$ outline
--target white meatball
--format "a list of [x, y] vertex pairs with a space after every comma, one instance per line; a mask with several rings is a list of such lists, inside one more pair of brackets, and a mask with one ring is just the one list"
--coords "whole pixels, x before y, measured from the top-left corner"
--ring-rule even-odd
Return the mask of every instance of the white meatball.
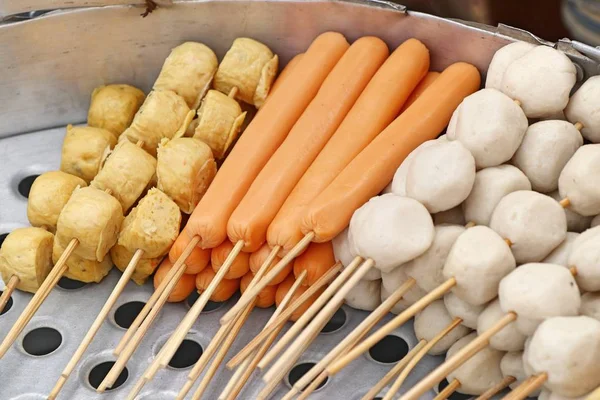
[[591, 227], [595, 227], [599, 225], [600, 225], [600, 215], [596, 215], [592, 220], [590, 225]]
[[[345, 268], [354, 260], [357, 255], [352, 252], [352, 247], [350, 243], [349, 234], [349, 229], [347, 228], [336, 236], [332, 241], [333, 248], [334, 254], [336, 261], [340, 261]], [[372, 268], [361, 278], [364, 280], [376, 280], [381, 279], [381, 272], [376, 268]]]
[[464, 226], [452, 225], [439, 225], [435, 227], [435, 236], [432, 244], [426, 252], [420, 256], [408, 262], [402, 267], [407, 275], [414, 278], [419, 286], [426, 291], [430, 291], [434, 289], [445, 281], [442, 271], [448, 254], [455, 241], [465, 230]]
[[[443, 300], [436, 300], [425, 308], [415, 316], [414, 325], [415, 336], [420, 340], [430, 341], [437, 335], [453, 322], [454, 318], [448, 313], [444, 304]], [[428, 353], [432, 355], [439, 355], [445, 353], [456, 341], [470, 333], [470, 329], [462, 325], [458, 325], [444, 336], [443, 338], [430, 349]]]
[[381, 191], [380, 195], [391, 193], [392, 193], [392, 181]]
[[[389, 272], [382, 272], [381, 300], [383, 301], [388, 298], [391, 294], [406, 282], [409, 278], [404, 271], [403, 267], [401, 266]], [[403, 311], [427, 294], [427, 293], [416, 284], [409, 289], [392, 309], [391, 312], [397, 314]]]
[[464, 225], [466, 224], [465, 216], [463, 212], [462, 205], [459, 205], [455, 207], [448, 210], [433, 214], [432, 217], [435, 225], [445, 224]]
[[568, 120], [574, 124], [578, 122], [583, 124], [582, 133], [584, 137], [594, 143], [600, 142], [600, 76], [595, 76], [589, 78], [574, 94], [570, 99], [568, 104], [565, 110], [565, 114]]
[[490, 227], [502, 237], [511, 241], [511, 249], [517, 263], [536, 262], [543, 259], [565, 239], [567, 230], [565, 214], [561, 206], [550, 197], [533, 191], [517, 191], [509, 194], [500, 200], [493, 213], [490, 222]]
[[[456, 390], [461, 393], [473, 395], [480, 395], [492, 386], [498, 383], [503, 379], [500, 367], [500, 362], [504, 353], [488, 346], [484, 348], [447, 376], [447, 380], [450, 382], [456, 378], [462, 385]], [[447, 352], [446, 361], [477, 337], [477, 333], [472, 333], [455, 342]]]
[[500, 281], [498, 298], [502, 309], [504, 313], [513, 312], [517, 314], [517, 327], [524, 335], [531, 335], [543, 320], [557, 316], [570, 316], [578, 314], [581, 302], [579, 289], [570, 271], [562, 266], [552, 264], [531, 263], [522, 265]]
[[569, 207], [574, 211], [585, 216], [592, 216], [600, 214], [600, 187], [597, 178], [600, 174], [600, 144], [581, 146], [566, 165], [560, 175], [559, 180], [559, 191], [562, 198], [567, 198], [570, 202]]
[[558, 188], [558, 178], [563, 168], [579, 147], [583, 145], [583, 138], [573, 124], [565, 121], [550, 120], [535, 123], [528, 128], [521, 144], [514, 156], [512, 161], [514, 165], [524, 172], [531, 183], [533, 190], [544, 193], [552, 192]]
[[582, 290], [592, 292], [600, 290], [600, 267], [599, 263], [600, 257], [600, 227], [596, 227], [586, 231], [580, 235], [575, 241], [568, 259], [568, 266], [577, 268], [577, 272], [575, 279], [577, 283]]
[[348, 292], [345, 297], [345, 301], [350, 307], [361, 310], [372, 311], [381, 304], [381, 280], [374, 280], [372, 281], [362, 280]]
[[419, 152], [424, 149], [428, 148], [438, 143], [437, 140], [430, 140], [423, 143], [411, 152], [404, 160], [398, 168], [395, 173], [391, 185], [391, 192], [397, 195], [402, 196], [406, 196], [406, 183], [407, 175], [409, 170], [409, 166]]
[[[580, 233], [588, 229], [591, 225], [592, 217], [590, 216], [583, 216], [575, 212], [568, 207], [564, 208], [564, 210], [567, 222], [567, 230], [571, 232], [576, 232]], [[561, 201], [563, 199], [558, 191], [554, 191], [554, 192], [547, 194], [557, 201]]]
[[564, 109], [567, 105], [570, 92], [576, 81], [576, 68], [566, 55], [559, 51], [546, 46], [538, 46], [511, 63], [507, 68], [503, 76], [501, 87], [501, 91], [511, 98], [520, 101], [524, 112], [530, 118], [537, 118], [552, 114]]
[[[489, 345], [497, 350], [514, 352], [522, 350], [527, 337], [518, 330], [515, 323], [511, 322], [490, 338]], [[498, 298], [490, 303], [488, 305], [478, 318], [477, 333], [481, 335], [501, 319], [506, 314], [502, 311]]]
[[452, 292], [448, 292], [444, 297], [444, 303], [450, 315], [455, 318], [460, 318], [463, 320], [462, 324], [471, 329], [477, 329], [477, 321], [479, 316], [486, 306], [486, 304], [480, 305], [473, 305], [461, 299]]
[[406, 178], [406, 195], [419, 201], [426, 207], [430, 213], [435, 213], [453, 208], [463, 202], [470, 193], [475, 177], [475, 164], [472, 155], [460, 142], [442, 142], [419, 151], [410, 164]]
[[493, 88], [499, 90], [501, 90], [502, 79], [507, 68], [511, 63], [536, 47], [536, 46], [530, 43], [519, 41], [507, 45], [496, 51], [489, 65], [485, 85], [486, 88]]
[[355, 212], [350, 223], [350, 234], [353, 251], [365, 258], [374, 259], [376, 267], [382, 271], [388, 271], [424, 253], [433, 242], [434, 228], [431, 217], [424, 206], [415, 200], [390, 194], [372, 198]]
[[525, 174], [515, 167], [511, 165], [502, 165], [498, 166], [485, 168], [477, 172], [473, 188], [470, 194], [462, 205], [466, 221], [473, 222], [478, 225], [489, 225], [492, 214], [496, 206], [501, 199], [508, 194], [518, 190], [531, 190], [531, 185]]
[[545, 263], [561, 265], [568, 268], [568, 259], [573, 247], [576, 238], [581, 234], [572, 232], [567, 232], [567, 235], [564, 241], [549, 254], [542, 262]]
[[589, 400], [588, 398], [588, 394], [587, 394], [580, 396], [573, 397], [567, 396], [563, 396], [559, 394], [543, 389], [545, 390], [542, 390], [538, 398], [538, 400]]
[[510, 98], [495, 89], [483, 89], [465, 98], [457, 109], [447, 130], [447, 135], [450, 140], [459, 140], [472, 154], [478, 169], [499, 165], [511, 159], [520, 144], [528, 126], [527, 118], [520, 107]]
[[545, 383], [545, 387], [558, 394], [571, 397], [584, 395], [600, 385], [600, 322], [595, 319], [583, 316], [575, 317], [558, 317], [549, 319], [543, 322], [534, 333], [526, 349], [524, 356], [527, 361], [525, 364], [526, 372], [531, 374], [548, 373], [548, 379]]
[[498, 293], [498, 284], [502, 278], [512, 271], [516, 266], [515, 260], [508, 246], [500, 236], [488, 227], [482, 226], [478, 226], [468, 229], [458, 237], [450, 251], [443, 269], [443, 274], [445, 279], [455, 278], [457, 284], [452, 290], [460, 298], [474, 305], [481, 305], [495, 298]]
[[508, 386], [513, 389], [520, 385], [528, 376], [525, 372], [523, 362], [523, 352], [519, 351], [517, 352], [509, 352], [505, 354], [502, 358], [500, 365], [501, 370], [504, 377], [512, 376], [517, 380]]
[[581, 301], [580, 314], [593, 318], [600, 321], [600, 293], [593, 293], [589, 292], [582, 295]]

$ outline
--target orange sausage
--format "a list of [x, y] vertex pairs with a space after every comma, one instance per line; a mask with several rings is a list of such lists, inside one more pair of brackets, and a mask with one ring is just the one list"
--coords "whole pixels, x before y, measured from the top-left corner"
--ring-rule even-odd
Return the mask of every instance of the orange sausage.
[[480, 89], [480, 75], [476, 68], [470, 64], [458, 62], [448, 67], [440, 75], [407, 110], [397, 118], [360, 153], [308, 207], [301, 228], [303, 233], [315, 232], [314, 241], [323, 242], [331, 240], [348, 225], [354, 211], [382, 190], [391, 180], [397, 168], [409, 153], [425, 141], [435, 139], [447, 125], [453, 112], [465, 97]]
[[[195, 276], [193, 275], [183, 274], [166, 301], [171, 302], [179, 302], [183, 301], [192, 293], [195, 288]], [[158, 287], [173, 265], [168, 258], [165, 258], [155, 273], [153, 280], [154, 288], [158, 288]]]
[[[251, 254], [249, 260], [249, 267], [253, 274], [256, 274], [260, 268], [266, 260], [269, 255], [271, 250], [267, 244], [264, 244], [259, 250]], [[269, 285], [277, 285], [283, 281], [290, 273], [292, 270], [292, 264], [288, 263], [282, 270], [272, 281], [270, 281]], [[276, 256], [271, 264], [267, 270], [268, 273], [271, 269], [282, 259]]]
[[171, 249], [170, 258], [175, 260], [179, 257], [191, 239], [196, 236], [200, 237], [199, 248], [213, 248], [223, 242], [227, 236], [227, 221], [260, 171], [285, 138], [306, 107], [314, 97], [328, 74], [342, 56], [349, 46], [342, 34], [331, 32], [327, 32], [316, 38], [293, 70], [282, 79], [276, 92], [269, 95], [265, 103], [242, 134], [216, 175], [209, 188], [196, 207], [184, 229]]
[[334, 255], [332, 243], [330, 242], [318, 243], [312, 243], [307, 247], [306, 251], [297, 257], [294, 261], [293, 271], [296, 278], [305, 270], [307, 271], [306, 279], [302, 283], [303, 286], [309, 286], [313, 284], [323, 275], [333, 267], [336, 261]]
[[413, 104], [416, 99], [421, 96], [426, 89], [439, 77], [440, 73], [434, 71], [430, 71], [419, 83], [410, 95], [406, 101], [400, 112], [401, 113], [405, 111], [409, 106]]
[[[260, 291], [256, 298], [256, 307], [263, 308], [267, 308], [273, 306], [275, 303], [275, 297], [277, 289], [277, 286], [267, 286], [262, 290]], [[250, 270], [245, 276], [241, 278], [240, 289], [241, 293], [245, 293], [244, 292], [252, 280], [254, 275]]]
[[[195, 247], [190, 255], [187, 259], [185, 263], [186, 265], [185, 274], [195, 275], [202, 271], [210, 263], [211, 255], [211, 249], [202, 249], [198, 247]], [[171, 263], [175, 263], [176, 259], [171, 261]]]
[[[236, 293], [240, 286], [240, 279], [222, 279], [217, 286], [210, 299], [211, 301], [218, 302], [223, 302], [229, 299]], [[215, 275], [216, 275], [212, 268], [205, 268], [202, 272], [196, 275], [195, 280], [195, 286], [199, 293], [203, 292], [207, 289]]]
[[286, 77], [290, 72], [298, 63], [302, 57], [303, 53], [299, 53], [290, 60], [285, 67], [280, 73], [277, 80], [274, 83], [271, 88], [269, 95], [271, 95], [276, 92], [275, 91], [286, 78]]
[[[295, 281], [294, 276], [290, 274], [283, 282], [278, 285], [275, 298], [276, 305], [279, 306], [282, 301], [291, 288]], [[290, 318], [291, 321], [295, 321], [300, 318], [305, 311], [310, 307], [323, 292], [325, 288], [321, 288], [312, 296], [306, 301], [297, 309], [293, 313]], [[299, 298], [309, 287], [301, 285], [295, 292], [289, 304], [293, 304], [297, 298]]]
[[429, 67], [429, 50], [417, 39], [409, 39], [396, 49], [376, 73], [335, 133], [296, 186], [268, 228], [267, 241], [271, 247], [281, 246], [283, 250], [278, 254], [283, 256], [303, 238], [300, 226], [306, 207], [320, 192], [324, 190], [353, 158], [373, 140], [398, 114], [401, 107], [426, 73]]
[[[246, 274], [249, 270], [249, 260], [250, 254], [248, 253], [241, 252], [234, 260], [230, 268], [223, 278], [226, 279], [235, 279], [240, 278]], [[213, 270], [216, 273], [224, 263], [234, 246], [232, 243], [227, 240], [213, 249], [211, 255], [211, 262]]]
[[245, 245], [244, 251], [251, 252], [258, 250], [266, 240], [267, 229], [293, 188], [338, 127], [369, 81], [388, 55], [388, 49], [384, 42], [375, 37], [363, 37], [355, 42], [344, 55], [327, 78], [316, 96], [294, 126], [285, 140], [268, 162], [252, 184], [249, 190], [233, 213], [227, 225], [227, 235], [233, 243], [243, 240]]

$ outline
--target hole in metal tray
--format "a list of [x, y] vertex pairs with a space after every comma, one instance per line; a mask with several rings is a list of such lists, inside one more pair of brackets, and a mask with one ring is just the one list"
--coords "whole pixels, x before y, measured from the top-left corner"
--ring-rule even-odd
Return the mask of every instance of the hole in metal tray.
[[65, 290], [76, 290], [81, 288], [87, 285], [87, 283], [86, 283], [68, 278], [64, 277], [59, 280], [58, 285], [61, 288]]
[[20, 180], [19, 184], [18, 182], [18, 191], [23, 197], [28, 198], [32, 184], [39, 175], [30, 175]]
[[[93, 367], [88, 376], [88, 380], [91, 386], [96, 389], [98, 388], [112, 367], [116, 363], [113, 361], [106, 361], [108, 362], [103, 362]], [[125, 367], [111, 388], [107, 388], [107, 391], [116, 389], [121, 386], [127, 381], [129, 374], [128, 369]]]
[[182, 369], [187, 368], [195, 364], [202, 355], [203, 353], [203, 349], [201, 345], [193, 340], [185, 339], [181, 344], [169, 362], [169, 366], [176, 369]]
[[347, 315], [343, 308], [339, 308], [323, 328], [320, 333], [333, 333], [341, 329], [345, 324], [347, 320]]
[[35, 356], [42, 356], [50, 354], [60, 347], [62, 343], [62, 335], [56, 329], [48, 327], [42, 327], [34, 329], [26, 334], [23, 340], [22, 345], [26, 353]]
[[145, 302], [137, 301], [133, 301], [121, 305], [117, 309], [114, 314], [114, 320], [117, 325], [122, 328], [128, 329], [146, 304]]
[[405, 340], [398, 336], [393, 335], [389, 335], [380, 340], [379, 342], [369, 349], [369, 354], [370, 358], [377, 362], [385, 364], [392, 364], [401, 360], [409, 352], [409, 346]]
[[[307, 362], [296, 365], [292, 369], [288, 375], [288, 381], [291, 387], [306, 374], [315, 364], [311, 362]], [[319, 385], [314, 391], [321, 389], [328, 381], [328, 377], [323, 381]]]
[[[1, 311], [0, 309], [0, 316], [6, 313], [12, 308], [13, 302], [12, 295], [8, 300], [5, 306]], [[0, 295], [2, 295], [2, 293], [4, 292], [0, 291]]]
[[[202, 313], [207, 313], [220, 309], [224, 304], [224, 302], [214, 302], [209, 300], [202, 311]], [[188, 308], [192, 307], [195, 302], [199, 297], [200, 295], [197, 291], [193, 291], [188, 297], [186, 300], [186, 304]]]
[[4, 234], [0, 234], [0, 246], [1, 248], [2, 244], [6, 238], [9, 234], [10, 233], [2, 233]]
[[[460, 393], [456, 392], [453, 392], [448, 398], [448, 400], [465, 400], [473, 398], [473, 396]], [[438, 393], [444, 389], [449, 384], [447, 380], [445, 379], [438, 384], [437, 389], [437, 393]]]

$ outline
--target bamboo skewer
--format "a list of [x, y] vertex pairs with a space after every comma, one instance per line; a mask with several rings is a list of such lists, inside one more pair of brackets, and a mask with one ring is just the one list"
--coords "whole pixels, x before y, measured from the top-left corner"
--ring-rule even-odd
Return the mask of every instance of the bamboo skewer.
[[18, 276], [13, 274], [7, 283], [0, 297], [0, 311], [1, 313], [4, 309], [20, 280]]
[[500, 392], [516, 381], [516, 378], [512, 376], [506, 376], [503, 380], [499, 382], [495, 385], [491, 387], [486, 391], [474, 400], [490, 400], [492, 397]]
[[[178, 394], [178, 398], [183, 399], [187, 394], [204, 369], [223, 341], [227, 337], [234, 326], [236, 320], [235, 319], [230, 323], [222, 325], [211, 341], [209, 345], [203, 353], [201, 357], [196, 363], [188, 375], [188, 379]], [[251, 281], [248, 287], [250, 288], [260, 281], [273, 261], [279, 250], [277, 245], [276, 246], [259, 269]], [[254, 307], [254, 302], [246, 308], [242, 314], [249, 314]], [[231, 341], [232, 344], [235, 337], [235, 335]]]
[[[305, 312], [265, 356], [257, 366], [263, 370], [302, 330], [306, 326], [316, 326], [312, 323], [319, 318], [320, 311], [325, 304], [329, 301], [330, 303], [334, 301], [332, 297], [335, 293], [339, 291], [341, 286], [353, 279], [360, 269], [353, 275], [351, 275], [356, 269], [361, 260], [357, 258], [347, 267], [340, 274]], [[337, 263], [337, 270], [341, 269], [341, 264]], [[298, 342], [299, 338], [294, 342]]]
[[[120, 341], [113, 353], [115, 356], [119, 356], [129, 341], [133, 336], [151, 310], [155, 305], [165, 289], [179, 272], [180, 269], [185, 270], [185, 262], [194, 249], [200, 241], [200, 236], [192, 237], [192, 239], [184, 249], [180, 258], [167, 273], [167, 274], [158, 287], [154, 292], [134, 321]], [[164, 303], [157, 305], [160, 309]]]
[[[284, 325], [280, 324], [269, 336], [259, 349], [252, 352], [248, 358], [246, 358], [238, 368], [225, 389], [219, 397], [219, 400], [231, 400], [235, 399], [245, 385], [258, 364], [260, 360], [274, 341]], [[288, 292], [284, 297], [282, 301], [265, 326], [265, 330], [270, 325], [275, 323], [277, 319], [288, 306], [295, 293], [306, 277], [306, 271], [304, 271], [296, 280]]]
[[528, 397], [532, 393], [536, 390], [540, 388], [548, 379], [548, 374], [544, 372], [538, 375], [534, 375], [530, 377], [523, 382], [516, 388], [508, 394], [502, 399], [507, 400], [522, 400]]
[[109, 372], [96, 390], [99, 393], [103, 393], [107, 388], [112, 386], [118, 378], [133, 354], [138, 347], [149, 328], [157, 316], [166, 300], [177, 283], [185, 271], [185, 265], [183, 265], [177, 272], [175, 276], [169, 283], [163, 291], [158, 299], [158, 304], [161, 304], [161, 306], [157, 306], [151, 309], [145, 320], [144, 318], [142, 325], [135, 332], [131, 340], [127, 343], [125, 348], [119, 356]]
[[66, 262], [79, 243], [78, 239], [72, 239], [55, 265], [23, 311], [5, 338], [0, 346], [0, 359], [3, 357], [26, 326], [55, 286], [68, 269]]
[[457, 390], [461, 385], [460, 381], [456, 379], [455, 379], [447, 385], [434, 399], [435, 400], [445, 400]]
[[263, 290], [282, 270], [310, 244], [315, 235], [313, 232], [312, 232], [305, 235], [303, 239], [281, 259], [255, 287], [246, 291], [232, 308], [220, 319], [222, 326], [230, 321], [239, 313], [257, 296], [259, 292]]
[[460, 350], [418, 383], [412, 388], [401, 398], [402, 400], [417, 399], [451, 372], [463, 364], [474, 355], [489, 344], [489, 339], [498, 332], [510, 323], [517, 319], [517, 315], [513, 312], [509, 312], [484, 333], [480, 335]]
[[209, 299], [218, 285], [229, 270], [236, 257], [244, 246], [244, 241], [238, 241], [221, 267], [207, 288], [190, 309], [178, 326], [176, 330], [163, 347], [153, 362], [148, 367], [131, 394], [135, 394], [135, 390], [140, 391], [146, 382], [152, 379], [158, 371], [166, 366], [175, 353], [178, 348], [204, 308]]
[[297, 381], [292, 388], [284, 398], [290, 399], [296, 394], [304, 390], [303, 394], [305, 393], [310, 394], [308, 385], [312, 382], [317, 381], [323, 381], [328, 375], [325, 370], [327, 366], [336, 360], [355, 345], [375, 326], [416, 283], [413, 278], [409, 278], [405, 283], [398, 288], [383, 302], [372, 312], [350, 333], [319, 362], [314, 366]]
[[274, 330], [283, 325], [300, 306], [301, 306], [324, 286], [332, 280], [333, 280], [339, 270], [336, 268], [332, 268], [323, 275], [301, 295], [288, 307], [283, 311], [273, 323], [266, 327], [235, 356], [228, 362], [227, 367], [232, 369], [240, 364], [244, 360], [266, 340]]
[[441, 340], [450, 332], [455, 328], [462, 323], [463, 320], [459, 318], [455, 318], [448, 326], [441, 331], [425, 345], [413, 359], [408, 363], [407, 367], [403, 370], [387, 393], [383, 400], [391, 400], [398, 391], [410, 373], [422, 358]]
[[65, 368], [56, 384], [48, 397], [49, 400], [53, 400], [57, 397], [59, 393], [97, 333], [104, 322], [110, 311], [125, 288], [138, 263], [145, 252], [138, 249], [134, 254], [130, 261], [98, 315], [74, 354]]
[[337, 373], [356, 358], [373, 346], [389, 334], [402, 325], [432, 302], [447, 293], [450, 289], [456, 285], [456, 280], [451, 278], [427, 294], [383, 326], [365, 340], [326, 369], [331, 376]]
[[[424, 340], [420, 340], [414, 348], [409, 351], [386, 375], [363, 396], [361, 400], [372, 400], [394, 377], [405, 369], [405, 368], [409, 363], [423, 348], [428, 342]], [[299, 400], [304, 397], [300, 396]]]

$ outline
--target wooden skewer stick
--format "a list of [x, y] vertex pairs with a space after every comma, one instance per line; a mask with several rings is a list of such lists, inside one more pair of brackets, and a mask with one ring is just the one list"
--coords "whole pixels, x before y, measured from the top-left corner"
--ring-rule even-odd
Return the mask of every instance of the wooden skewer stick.
[[236, 86], [235, 86], [233, 87], [232, 87], [228, 95], [228, 97], [233, 98], [236, 96], [239, 90], [240, 89]]
[[312, 285], [297, 299], [279, 315], [277, 319], [273, 323], [266, 327], [235, 356], [231, 359], [227, 365], [228, 369], [232, 369], [240, 364], [244, 360], [268, 338], [272, 332], [282, 326], [300, 306], [301, 306], [324, 286], [334, 279], [339, 269], [337, 268], [333, 268], [323, 275]]
[[563, 208], [567, 208], [570, 207], [571, 203], [569, 199], [567, 198], [565, 198], [561, 200], [560, 199], [559, 203]]
[[313, 232], [312, 232], [305, 235], [303, 239], [282, 258], [267, 274], [256, 286], [251, 289], [246, 290], [245, 292], [234, 306], [220, 319], [222, 326], [230, 321], [248, 305], [282, 270], [310, 244], [315, 235]]
[[97, 333], [104, 322], [110, 311], [125, 288], [143, 255], [145, 251], [138, 249], [134, 254], [119, 280], [90, 328], [74, 354], [65, 368], [56, 384], [48, 397], [49, 400], [53, 400], [57, 397], [59, 393]]
[[206, 289], [190, 309], [173, 334], [165, 344], [153, 362], [146, 370], [142, 378], [138, 383], [140, 391], [147, 381], [151, 380], [160, 369], [165, 367], [173, 356], [202, 311], [218, 285], [229, 270], [236, 257], [244, 246], [244, 241], [238, 241], [223, 264]]
[[[423, 348], [428, 342], [424, 340], [420, 340], [415, 347], [408, 352], [386, 375], [363, 396], [361, 400], [372, 400], [390, 381], [406, 367], [409, 363]], [[298, 400], [303, 399], [301, 395]], [[306, 391], [302, 393], [304, 394]]]
[[334, 375], [359, 356], [385, 337], [403, 324], [434, 301], [442, 296], [456, 285], [456, 278], [450, 278], [420, 299], [404, 311], [399, 314], [369, 337], [327, 368], [328, 374]]
[[477, 337], [438, 367], [407, 392], [401, 399], [404, 400], [416, 400], [436, 384], [440, 382], [447, 375], [463, 364], [478, 352], [489, 345], [489, 339], [498, 332], [517, 318], [517, 314], [513, 312], [509, 312], [486, 331]]
[[[236, 371], [225, 389], [219, 397], [219, 400], [234, 400], [238, 395], [249, 379], [259, 362], [284, 326], [284, 324], [280, 324], [269, 336], [259, 349], [252, 352], [248, 358], [244, 359], [242, 363]], [[307, 271], [303, 271], [301, 275], [296, 280], [265, 326], [265, 329], [272, 324], [274, 324], [278, 318], [288, 306], [295, 293], [304, 281]]]
[[583, 129], [584, 125], [580, 122], [576, 122], [574, 125], [575, 129], [578, 129], [576, 130], [581, 131]]
[[[227, 324], [221, 326], [202, 355], [188, 375], [188, 379], [180, 391], [177, 398], [183, 400], [200, 375], [223, 341], [227, 338], [227, 342], [231, 339], [232, 344], [237, 334], [234, 331], [232, 338], [230, 333], [241, 317], [234, 320]], [[248, 287], [249, 289], [262, 279], [279, 250], [277, 245], [268, 257], [252, 279]], [[255, 302], [252, 302], [241, 314], [249, 315], [254, 307]]]
[[16, 275], [12, 275], [8, 282], [7, 282], [2, 294], [0, 297], [0, 311], [1, 313], [4, 309], [20, 280], [18, 276]]
[[[155, 305], [165, 289], [179, 272], [180, 269], [185, 270], [185, 262], [194, 249], [200, 241], [200, 236], [194, 236], [183, 251], [181, 256], [169, 271], [158, 287], [146, 303], [141, 311], [137, 316], [132, 324], [128, 329], [118, 344], [113, 353], [115, 356], [119, 356], [129, 341], [133, 336], [151, 310]], [[175, 287], [174, 283], [171, 287]]]
[[548, 374], [546, 372], [540, 373], [542, 374], [532, 376], [527, 379], [516, 388], [503, 398], [506, 400], [522, 400], [528, 397], [533, 392], [538, 389], [546, 382], [548, 378]]
[[[341, 287], [351, 280], [362, 270], [361, 274], [364, 276], [370, 267], [360, 268], [351, 276], [361, 262], [358, 257], [347, 267], [340, 274], [303, 314], [263, 358], [257, 367], [263, 369], [301, 332], [304, 327], [308, 325], [306, 329], [319, 323], [314, 321], [320, 318], [319, 321], [323, 320], [323, 317], [319, 317], [321, 308], [329, 303], [338, 302], [332, 297], [337, 292], [343, 289]], [[337, 269], [341, 269], [341, 264], [337, 263]], [[264, 378], [268, 379], [269, 373], [267, 373]], [[303, 336], [308, 338], [308, 333]], [[297, 343], [300, 338], [293, 342]], [[294, 347], [294, 343], [290, 348]]]
[[455, 318], [448, 326], [441, 331], [425, 345], [413, 359], [408, 363], [407, 367], [403, 370], [387, 393], [383, 400], [391, 400], [398, 391], [410, 373], [418, 363], [431, 349], [434, 346], [455, 328], [464, 321], [460, 318]]
[[455, 379], [447, 385], [434, 399], [435, 400], [445, 400], [458, 389], [461, 385], [460, 381], [456, 379]]
[[318, 363], [314, 366], [296, 382], [288, 394], [290, 399], [296, 394], [303, 390], [310, 393], [309, 388], [303, 389], [312, 381], [319, 380], [323, 381], [328, 375], [327, 373], [321, 374], [329, 365], [340, 357], [359, 342], [396, 304], [417, 282], [412, 278], [409, 278], [372, 312], [349, 334], [336, 346]]
[[[109, 372], [96, 390], [98, 393], [102, 393], [108, 388], [113, 386], [133, 354], [138, 347], [149, 328], [159, 313], [173, 289], [184, 273], [186, 268], [184, 263], [178, 270], [176, 274], [159, 296], [155, 307], [151, 309], [149, 313], [139, 328], [135, 332], [133, 336], [117, 359]], [[174, 266], [172, 270], [177, 269]]]
[[516, 378], [512, 376], [507, 376], [495, 385], [491, 387], [478, 397], [474, 400], [490, 400], [494, 396], [506, 388], [511, 384], [516, 381]]
[[55, 286], [68, 269], [66, 262], [79, 243], [78, 239], [73, 238], [70, 242], [57, 262], [44, 281], [40, 286], [5, 338], [0, 346], [0, 359], [3, 357], [26, 326]]

